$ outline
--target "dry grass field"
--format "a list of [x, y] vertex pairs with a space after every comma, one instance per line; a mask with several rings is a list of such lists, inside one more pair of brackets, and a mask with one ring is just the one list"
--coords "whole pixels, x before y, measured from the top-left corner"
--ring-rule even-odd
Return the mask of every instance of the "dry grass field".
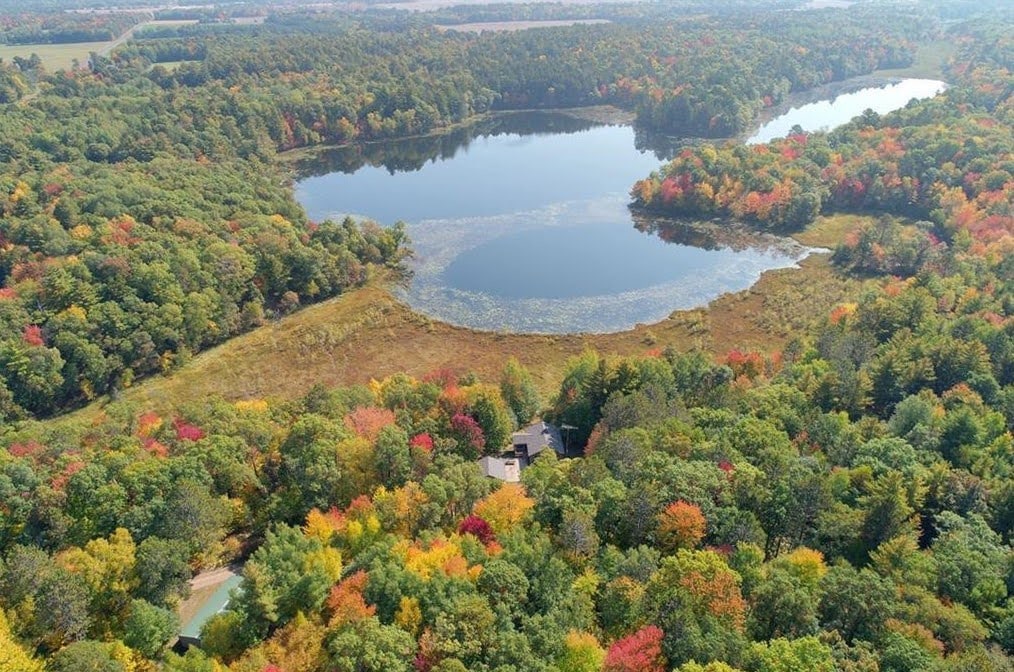
[[956, 51], [956, 46], [952, 41], [944, 40], [940, 40], [920, 45], [913, 64], [907, 68], [875, 71], [874, 75], [889, 77], [903, 77], [941, 79], [944, 77], [944, 67]]
[[[553, 394], [561, 379], [567, 358], [591, 347], [605, 353], [640, 354], [670, 346], [683, 350], [703, 348], [720, 357], [732, 349], [774, 351], [858, 290], [861, 281], [841, 276], [832, 268], [825, 253], [805, 259], [800, 268], [769, 271], [750, 289], [718, 298], [705, 308], [676, 312], [663, 321], [614, 334], [534, 335], [482, 332], [438, 322], [416, 313], [392, 296], [381, 275], [362, 288], [302, 310], [200, 354], [171, 374], [145, 380], [122, 392], [121, 398], [147, 410], [165, 411], [186, 402], [217, 395], [232, 400], [269, 397], [292, 398], [300, 396], [316, 383], [331, 385], [363, 383], [402, 371], [418, 376], [440, 368], [474, 371], [486, 380], [496, 381], [506, 359], [513, 356], [529, 367], [543, 395]], [[853, 215], [824, 218], [797, 237], [807, 245], [833, 247], [835, 242], [864, 219]], [[100, 411], [104, 399], [65, 417], [70, 421], [91, 419]]]

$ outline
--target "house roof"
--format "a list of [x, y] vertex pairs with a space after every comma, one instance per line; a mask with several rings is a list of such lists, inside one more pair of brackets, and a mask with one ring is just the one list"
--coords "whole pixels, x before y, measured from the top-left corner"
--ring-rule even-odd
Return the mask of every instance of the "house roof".
[[529, 457], [534, 457], [549, 447], [561, 455], [565, 452], [559, 429], [550, 424], [540, 421], [521, 429], [513, 434], [513, 446], [526, 445]]
[[520, 466], [517, 459], [512, 457], [509, 458], [486, 456], [479, 460], [479, 466], [485, 476], [496, 478], [503, 481], [510, 482], [520, 482]]

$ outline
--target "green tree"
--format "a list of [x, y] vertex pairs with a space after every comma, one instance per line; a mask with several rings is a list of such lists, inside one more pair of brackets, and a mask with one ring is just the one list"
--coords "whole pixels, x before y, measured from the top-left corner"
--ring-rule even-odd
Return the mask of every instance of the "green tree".
[[965, 604], [979, 617], [993, 617], [998, 614], [998, 606], [1006, 595], [1006, 579], [1010, 565], [1010, 549], [1004, 547], [999, 537], [986, 523], [981, 516], [974, 514], [964, 519], [951, 512], [942, 512], [936, 521], [940, 534], [931, 547], [936, 562], [938, 581], [938, 593], [942, 596]]
[[606, 656], [606, 652], [592, 634], [573, 631], [567, 634], [564, 645], [564, 652], [556, 662], [556, 668], [561, 672], [600, 672]]
[[533, 382], [529, 371], [515, 358], [511, 356], [505, 364], [501, 374], [500, 383], [500, 391], [504, 400], [513, 413], [518, 423], [522, 425], [530, 421], [540, 407], [540, 398]]
[[290, 429], [279, 450], [281, 462], [278, 469], [281, 515], [284, 520], [291, 523], [301, 522], [307, 512], [314, 507], [325, 510], [338, 501], [342, 480], [336, 448], [339, 441], [347, 437], [347, 432], [341, 425], [321, 416], [307, 414], [300, 417]]
[[845, 562], [840, 562], [830, 569], [821, 582], [822, 594], [819, 607], [821, 625], [828, 630], [837, 630], [847, 644], [857, 640], [877, 642], [883, 630], [885, 621], [891, 615], [896, 603], [896, 588], [892, 582], [876, 575], [871, 569], [857, 570]]
[[749, 655], [751, 661], [750, 669], [760, 672], [836, 672], [831, 648], [813, 636], [791, 640], [780, 638], [774, 639], [766, 643], [753, 643]]
[[310, 611], [320, 607], [332, 585], [337, 582], [341, 572], [341, 558], [336, 550], [325, 546], [318, 538], [304, 536], [299, 529], [285, 525], [280, 525], [266, 533], [264, 544], [253, 554], [243, 569], [244, 578], [237, 600], [236, 608], [247, 620], [257, 633], [286, 624], [300, 611]]
[[739, 588], [740, 578], [717, 553], [710, 551], [694, 551], [681, 549], [675, 555], [664, 559], [659, 569], [651, 578], [645, 590], [645, 610], [649, 620], [659, 626], [664, 633], [663, 650], [670, 663], [680, 664], [691, 661], [737, 660], [746, 644], [743, 635], [746, 607]]
[[138, 587], [135, 592], [141, 597], [155, 605], [167, 604], [177, 597], [185, 597], [188, 590], [188, 582], [192, 574], [188, 561], [190, 554], [189, 545], [182, 540], [176, 539], [163, 539], [154, 535], [145, 539], [137, 546], [134, 569], [138, 578]]
[[227, 662], [231, 662], [238, 658], [242, 653], [256, 641], [256, 633], [252, 631], [251, 625], [244, 619], [243, 615], [235, 611], [227, 610], [214, 615], [205, 622], [200, 631], [201, 646], [209, 655]]
[[375, 616], [366, 619], [353, 622], [341, 628], [331, 636], [327, 643], [328, 667], [336, 672], [410, 672], [416, 644], [409, 634], [397, 627], [382, 624]]
[[135, 599], [131, 603], [129, 613], [123, 627], [123, 640], [126, 645], [140, 652], [147, 657], [153, 659], [159, 657], [170, 640], [178, 634], [180, 624], [178, 616], [173, 612], [153, 605], [147, 601]]
[[795, 638], [813, 634], [817, 629], [817, 596], [803, 584], [799, 578], [783, 568], [770, 566], [765, 577], [753, 590], [750, 600], [752, 606], [749, 619], [749, 631], [754, 639], [766, 641], [776, 638]]
[[208, 549], [224, 536], [230, 513], [228, 503], [222, 498], [214, 496], [207, 486], [190, 480], [182, 480], [175, 484], [167, 497], [164, 511], [157, 527], [160, 536], [167, 539], [178, 540], [186, 543], [191, 556]]
[[125, 664], [115, 656], [115, 645], [102, 642], [88, 640], [70, 644], [53, 655], [48, 664], [47, 668], [48, 672], [128, 672]]
[[377, 438], [374, 454], [376, 472], [380, 479], [381, 484], [389, 488], [395, 488], [404, 484], [411, 474], [412, 465], [407, 432], [394, 424], [382, 428]]

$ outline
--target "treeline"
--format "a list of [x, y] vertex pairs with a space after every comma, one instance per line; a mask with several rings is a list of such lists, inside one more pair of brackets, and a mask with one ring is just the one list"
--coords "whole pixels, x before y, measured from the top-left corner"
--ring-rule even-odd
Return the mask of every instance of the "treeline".
[[309, 223], [277, 168], [264, 163], [276, 150], [266, 131], [236, 111], [216, 117], [200, 97], [178, 102], [154, 85], [141, 70], [119, 79], [102, 73], [102, 59], [97, 59], [97, 72], [45, 76], [27, 62], [3, 68], [0, 80], [9, 100], [26, 94], [30, 78], [40, 79], [38, 99], [31, 106], [11, 105], [4, 110], [0, 198], [0, 417], [44, 416], [130, 385], [137, 377], [170, 370], [201, 350], [301, 305], [337, 294], [366, 280], [368, 264], [396, 265], [405, 254], [403, 230], [344, 222]]
[[[787, 93], [883, 68], [910, 64], [914, 43], [933, 30], [928, 18], [904, 15], [905, 21], [886, 21], [889, 12], [869, 10], [827, 15], [762, 12], [732, 18], [684, 20], [641, 20], [637, 22], [472, 35], [438, 32], [425, 25], [394, 32], [350, 27], [348, 19], [293, 15], [275, 16], [267, 27], [230, 34], [223, 30], [187, 29], [185, 39], [205, 41], [206, 59], [184, 66], [158, 83], [163, 86], [199, 87], [217, 83], [242, 89], [252, 96], [279, 102], [265, 109], [288, 120], [287, 136], [273, 138], [284, 147], [423, 133], [492, 109], [582, 106], [607, 102], [638, 111], [639, 123], [680, 135], [729, 136], [744, 130], [762, 107], [779, 103]], [[139, 55], [152, 60], [144, 42], [119, 53], [121, 61]], [[337, 38], [346, 48], [339, 52], [331, 47]], [[294, 101], [293, 87], [306, 90]], [[281, 77], [289, 94], [277, 89]]]
[[799, 133], [762, 145], [703, 146], [686, 150], [657, 173], [636, 184], [631, 192], [637, 206], [673, 215], [695, 217], [729, 216], [771, 229], [800, 229], [822, 212], [840, 211], [883, 212], [933, 221], [936, 235], [950, 240], [961, 229], [986, 242], [1014, 231], [1014, 162], [1014, 104], [1011, 95], [1014, 43], [1001, 23], [992, 31], [985, 29], [967, 42], [949, 71], [955, 86], [934, 99], [917, 102], [882, 118], [871, 111], [831, 133]]
[[417, 137], [348, 145], [316, 152], [295, 162], [296, 170], [300, 176], [322, 175], [334, 172], [352, 173], [365, 166], [381, 167], [393, 173], [415, 171], [438, 159], [447, 159], [468, 148], [476, 138], [514, 134], [527, 136], [540, 133], [569, 134], [588, 130], [597, 124], [565, 114], [515, 112], [486, 117], [476, 122], [435, 134]]
[[151, 18], [151, 14], [137, 13], [71, 13], [62, 11], [49, 13], [27, 12], [0, 15], [0, 43], [11, 44], [55, 44], [110, 41], [118, 37], [131, 28]]
[[[83, 114], [59, 105], [66, 99], [49, 97], [51, 118], [34, 109], [20, 109], [4, 117], [17, 129], [28, 119], [38, 124], [36, 134], [8, 137], [12, 144], [2, 182], [0, 237], [0, 415], [9, 419], [29, 414], [44, 415], [129, 385], [137, 377], [173, 369], [192, 354], [308, 302], [332, 296], [366, 281], [368, 264], [396, 265], [405, 253], [403, 230], [345, 222], [310, 223], [276, 172], [251, 161], [174, 158], [153, 134], [150, 144], [137, 138], [149, 122], [138, 116], [133, 130], [101, 116], [100, 105]], [[129, 97], [114, 99], [121, 112], [131, 106]], [[48, 119], [68, 119], [62, 128]]]

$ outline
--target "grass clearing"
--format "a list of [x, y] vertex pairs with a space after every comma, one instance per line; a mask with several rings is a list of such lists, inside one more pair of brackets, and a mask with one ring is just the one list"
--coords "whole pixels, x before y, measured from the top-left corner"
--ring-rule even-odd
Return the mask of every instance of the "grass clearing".
[[149, 72], [157, 67], [161, 67], [171, 73], [176, 71], [181, 66], [187, 63], [201, 62], [196, 60], [181, 60], [179, 61], [169, 61], [154, 63], [148, 68]]
[[91, 52], [100, 52], [109, 45], [109, 42], [88, 42], [87, 43], [53, 44], [0, 45], [0, 57], [6, 62], [12, 61], [15, 56], [27, 58], [36, 52], [47, 71], [72, 70], [76, 59], [79, 67], [86, 67]]
[[[614, 334], [538, 335], [483, 332], [445, 324], [410, 310], [386, 289], [387, 277], [380, 273], [367, 286], [305, 309], [236, 338], [199, 355], [169, 375], [150, 378], [120, 393], [123, 401], [163, 413], [188, 402], [217, 395], [230, 400], [272, 397], [291, 399], [303, 395], [313, 384], [340, 385], [363, 383], [401, 371], [418, 376], [437, 369], [472, 370], [485, 380], [496, 381], [507, 357], [516, 356], [530, 371], [545, 399], [557, 390], [567, 358], [590, 348], [623, 355], [642, 354], [671, 345], [682, 351], [700, 347], [720, 357], [732, 349], [774, 351], [850, 296], [856, 295], [864, 281], [843, 276], [831, 267], [827, 254], [816, 254], [803, 261], [800, 268], [769, 271], [750, 289], [720, 297], [705, 308], [675, 312], [663, 321]], [[806, 244], [831, 246], [862, 219], [849, 216], [824, 217], [798, 238]], [[66, 416], [66, 421], [89, 421], [101, 413], [103, 400]]]
[[877, 217], [866, 215], [844, 214], [836, 214], [828, 216], [821, 216], [807, 229], [791, 236], [796, 240], [804, 245], [815, 247], [820, 247], [833, 250], [837, 244], [843, 240], [847, 234], [863, 225], [875, 223]]
[[919, 45], [913, 65], [906, 68], [879, 70], [872, 74], [887, 77], [923, 78], [930, 79], [945, 79], [944, 67], [956, 51], [956, 45], [946, 40], [936, 40]]
[[5, 62], [9, 62], [16, 56], [29, 57], [34, 53], [38, 54], [45, 68], [51, 72], [59, 70], [72, 70], [76, 59], [78, 67], [86, 68], [91, 52], [104, 53], [111, 47], [126, 41], [135, 35], [142, 36], [145, 28], [177, 27], [196, 24], [197, 20], [153, 20], [138, 25], [114, 40], [92, 42], [55, 44], [0, 45], [0, 56]]

